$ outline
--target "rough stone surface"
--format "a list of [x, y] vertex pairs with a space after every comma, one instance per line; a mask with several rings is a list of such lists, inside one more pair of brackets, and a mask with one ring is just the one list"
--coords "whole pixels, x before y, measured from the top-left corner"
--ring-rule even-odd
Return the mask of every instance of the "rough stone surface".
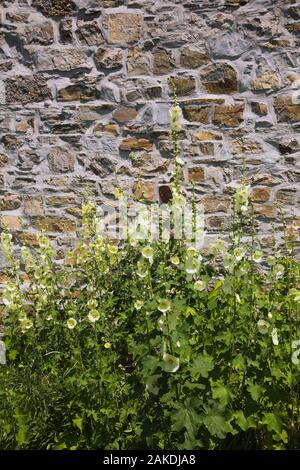
[[67, 147], [54, 147], [49, 151], [48, 159], [50, 170], [56, 173], [64, 173], [69, 172], [74, 170], [75, 162], [75, 157]]
[[10, 104], [11, 103], [20, 103], [25, 104], [35, 102], [40, 102], [52, 98], [52, 95], [50, 90], [45, 79], [37, 75], [27, 76], [20, 76], [22, 75], [9, 78], [5, 81], [6, 97], [6, 102]]
[[185, 163], [182, 172], [189, 192], [193, 182], [198, 202], [204, 204], [207, 231], [215, 233], [229, 225], [230, 197], [242, 173], [252, 185], [251, 193], [256, 212], [262, 224], [261, 246], [269, 247], [271, 226], [278, 222], [276, 203], [282, 204], [289, 217], [293, 211], [299, 219], [300, 143], [300, 83], [299, 37], [300, 13], [298, 1], [226, 0], [219, 1], [175, 0], [15, 0], [1, 2], [0, 51], [0, 210], [4, 220], [15, 233], [14, 239], [18, 244], [36, 245], [36, 230], [43, 228], [60, 244], [63, 232], [75, 235], [83, 192], [90, 186], [98, 202], [112, 203], [115, 181], [134, 198], [144, 197], [148, 201], [170, 201], [170, 180], [172, 167], [169, 128], [169, 110], [173, 99], [169, 79], [173, 80], [182, 112], [181, 155]]
[[201, 80], [203, 84], [208, 91], [212, 93], [221, 93], [229, 94], [233, 93], [237, 91], [237, 74], [234, 68], [230, 64], [224, 63], [219, 63], [211, 65], [204, 69], [201, 75]]
[[64, 16], [69, 15], [73, 11], [74, 11], [76, 7], [73, 1], [67, 0], [33, 0], [32, 4], [46, 16], [48, 17], [55, 16]]
[[115, 69], [121, 67], [122, 68], [124, 55], [123, 54], [123, 50], [118, 48], [112, 49], [108, 49], [100, 48], [96, 51], [94, 59], [97, 67], [97, 68], [101, 70], [102, 69]]
[[34, 59], [36, 66], [39, 71], [60, 71], [62, 72], [74, 70], [82, 68], [91, 68], [87, 62], [87, 58], [82, 49], [77, 48], [63, 48], [65, 49], [57, 48], [58, 49], [53, 48], [46, 51], [42, 50], [38, 50], [34, 52]]
[[128, 44], [137, 42], [141, 38], [142, 32], [143, 16], [139, 13], [134, 13], [128, 12], [124, 13], [120, 12], [121, 13], [114, 13], [107, 15], [105, 19], [105, 23], [107, 27], [107, 38], [109, 44]]

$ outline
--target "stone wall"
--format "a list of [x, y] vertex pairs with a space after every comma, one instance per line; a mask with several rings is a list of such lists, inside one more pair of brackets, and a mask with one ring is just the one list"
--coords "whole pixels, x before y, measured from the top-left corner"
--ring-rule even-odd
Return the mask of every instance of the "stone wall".
[[[142, 191], [137, 181], [138, 172], [142, 173], [144, 195], [148, 201], [164, 199], [170, 175], [170, 152], [168, 114], [172, 98], [167, 79], [172, 76], [183, 112], [182, 154], [185, 161], [185, 176], [187, 181], [194, 181], [198, 199], [204, 203], [206, 212], [206, 228], [213, 233], [228, 225], [229, 198], [244, 166], [246, 175], [253, 186], [252, 194], [262, 226], [262, 245], [269, 245], [271, 224], [276, 222], [276, 201], [296, 213], [299, 200], [300, 106], [296, 96], [300, 73], [300, 2], [291, 0], [75, 0], [1, 0], [0, 79], [0, 206], [4, 221], [13, 231], [16, 242], [32, 245], [36, 243], [36, 231], [43, 228], [62, 245], [74, 233], [79, 216], [82, 192], [89, 185], [99, 201], [113, 201], [113, 189], [116, 182], [137, 198]], [[139, 170], [129, 156], [135, 151], [141, 165]]]

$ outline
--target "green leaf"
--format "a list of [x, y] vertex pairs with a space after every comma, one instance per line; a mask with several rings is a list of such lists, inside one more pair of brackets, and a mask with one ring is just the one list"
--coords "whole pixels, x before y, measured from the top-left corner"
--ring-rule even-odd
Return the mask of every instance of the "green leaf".
[[274, 431], [278, 434], [280, 434], [282, 430], [282, 422], [279, 416], [274, 413], [264, 413], [264, 416], [262, 420], [262, 424], [265, 424], [267, 427], [268, 431]]
[[178, 432], [184, 429], [186, 429], [190, 439], [195, 439], [197, 433], [199, 428], [202, 423], [202, 417], [196, 412], [195, 407], [198, 403], [196, 400], [186, 399], [184, 403], [176, 406], [177, 410], [173, 413], [171, 417], [172, 423], [172, 430]]
[[232, 396], [230, 389], [225, 387], [224, 384], [220, 383], [211, 383], [212, 395], [213, 398], [219, 401], [220, 405], [224, 407], [228, 404]]
[[243, 411], [241, 410], [239, 410], [235, 412], [234, 411], [233, 416], [234, 418], [239, 427], [244, 431], [247, 431], [249, 428], [249, 424], [247, 419], [245, 416]]
[[202, 354], [200, 355], [194, 359], [191, 368], [191, 374], [193, 379], [198, 379], [200, 375], [201, 376], [205, 378], [207, 378], [209, 374], [209, 372], [213, 370], [214, 368], [214, 364], [213, 359], [210, 355]]
[[263, 394], [265, 390], [264, 389], [261, 385], [252, 383], [250, 383], [247, 388], [251, 396], [251, 397], [254, 401], [258, 401], [259, 399]]
[[227, 433], [234, 433], [234, 430], [231, 425], [229, 421], [225, 419], [224, 415], [214, 409], [209, 409], [205, 418], [204, 423], [209, 432], [213, 436], [218, 436], [221, 440], [225, 438]]
[[77, 417], [73, 419], [73, 425], [79, 429], [81, 433], [83, 429], [83, 418], [79, 417]]
[[18, 446], [21, 446], [28, 443], [27, 435], [27, 428], [26, 424], [25, 417], [22, 413], [19, 408], [16, 408], [15, 411], [14, 416], [16, 420], [18, 430], [17, 434], [16, 439]]

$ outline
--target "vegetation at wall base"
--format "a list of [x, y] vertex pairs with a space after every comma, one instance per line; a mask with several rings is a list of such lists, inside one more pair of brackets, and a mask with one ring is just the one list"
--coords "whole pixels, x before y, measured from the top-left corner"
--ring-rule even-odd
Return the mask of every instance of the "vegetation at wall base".
[[[272, 253], [265, 254], [259, 246], [250, 189], [246, 181], [242, 181], [232, 199], [232, 229], [226, 242], [220, 239], [202, 252], [190, 243], [170, 237], [152, 241], [136, 239], [129, 232], [126, 239], [118, 243], [100, 234], [96, 206], [91, 200], [83, 204], [82, 226], [76, 247], [61, 260], [44, 232], [39, 235], [39, 247], [33, 250], [23, 247], [21, 260], [15, 256], [11, 235], [4, 229], [1, 236], [2, 246], [8, 264], [1, 319], [3, 330], [0, 351], [0, 449], [299, 449], [300, 445], [300, 363], [300, 288], [300, 268], [295, 252], [295, 238], [282, 219], [283, 243], [276, 247], [275, 237]], [[186, 202], [182, 188], [178, 139], [180, 115], [176, 101], [171, 111], [172, 136], [174, 143], [173, 205], [180, 211]], [[125, 196], [117, 191], [118, 199]]]

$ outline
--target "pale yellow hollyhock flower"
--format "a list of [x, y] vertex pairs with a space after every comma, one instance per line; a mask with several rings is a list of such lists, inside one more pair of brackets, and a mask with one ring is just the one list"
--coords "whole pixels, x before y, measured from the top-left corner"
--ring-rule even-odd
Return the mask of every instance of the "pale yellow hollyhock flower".
[[171, 304], [169, 300], [165, 299], [160, 299], [158, 307], [158, 311], [159, 310], [164, 313], [170, 310], [171, 306]]
[[201, 280], [197, 280], [194, 284], [194, 289], [198, 291], [202, 291], [205, 290], [207, 285], [205, 281]]
[[75, 319], [72, 317], [68, 319], [67, 322], [67, 327], [70, 329], [74, 329], [76, 327], [77, 323], [76, 319]]
[[258, 331], [262, 334], [267, 334], [269, 329], [270, 325], [267, 321], [260, 319], [257, 323]]
[[143, 301], [139, 300], [137, 300], [134, 305], [135, 309], [138, 310], [139, 310], [143, 307], [144, 303]]
[[180, 365], [179, 358], [177, 358], [167, 353], [164, 353], [162, 358], [164, 363], [163, 368], [164, 371], [167, 372], [172, 373], [176, 372], [179, 368]]
[[94, 323], [99, 320], [100, 316], [100, 313], [96, 310], [92, 309], [94, 310], [91, 310], [87, 316], [88, 320], [92, 323]]

